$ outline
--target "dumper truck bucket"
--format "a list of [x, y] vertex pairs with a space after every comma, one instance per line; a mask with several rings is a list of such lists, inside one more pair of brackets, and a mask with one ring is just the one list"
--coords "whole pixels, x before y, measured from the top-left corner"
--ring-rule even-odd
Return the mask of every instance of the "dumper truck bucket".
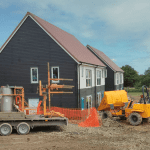
[[108, 110], [113, 109], [117, 107], [123, 107], [126, 103], [127, 105], [128, 101], [127, 92], [124, 90], [119, 90], [115, 91], [108, 91], [104, 92], [104, 96], [98, 108], [98, 111], [104, 110]]

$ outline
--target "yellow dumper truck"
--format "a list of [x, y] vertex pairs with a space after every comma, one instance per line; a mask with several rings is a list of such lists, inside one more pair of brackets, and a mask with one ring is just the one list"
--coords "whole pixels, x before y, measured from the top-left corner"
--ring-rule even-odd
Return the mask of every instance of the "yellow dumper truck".
[[[103, 119], [109, 117], [111, 118], [112, 117], [116, 116], [123, 117], [127, 119], [131, 125], [138, 125], [142, 122], [142, 118], [149, 118], [150, 116], [150, 103], [148, 91], [147, 94], [148, 100], [146, 103], [144, 95], [144, 90], [143, 91], [143, 102], [141, 101], [138, 103], [133, 102], [132, 100], [130, 101], [128, 101], [127, 92], [124, 90], [120, 90], [118, 91], [108, 91], [104, 92], [104, 96], [98, 108], [98, 111], [103, 111], [102, 117]], [[147, 91], [147, 87], [146, 86], [143, 86], [142, 89], [146, 88]]]

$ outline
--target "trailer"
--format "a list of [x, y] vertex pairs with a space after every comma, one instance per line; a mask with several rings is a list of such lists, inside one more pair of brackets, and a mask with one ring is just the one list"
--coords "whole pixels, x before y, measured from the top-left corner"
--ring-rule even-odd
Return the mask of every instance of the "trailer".
[[45, 116], [41, 115], [25, 115], [25, 113], [23, 112], [0, 112], [0, 133], [2, 136], [6, 136], [11, 134], [12, 133], [12, 129], [16, 129], [18, 134], [23, 135], [25, 135], [29, 133], [31, 128], [33, 129], [34, 127], [43, 126], [61, 126], [59, 127], [63, 128], [68, 125], [68, 119], [64, 117], [58, 117], [46, 118]]

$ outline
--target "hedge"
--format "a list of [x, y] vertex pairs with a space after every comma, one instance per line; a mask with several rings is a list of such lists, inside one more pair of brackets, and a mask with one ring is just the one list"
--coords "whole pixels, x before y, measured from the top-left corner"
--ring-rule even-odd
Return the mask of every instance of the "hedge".
[[[125, 90], [129, 93], [130, 92], [142, 92], [142, 88], [137, 89], [133, 89], [125, 88], [123, 89]], [[144, 89], [144, 92], [146, 92], [146, 89]]]

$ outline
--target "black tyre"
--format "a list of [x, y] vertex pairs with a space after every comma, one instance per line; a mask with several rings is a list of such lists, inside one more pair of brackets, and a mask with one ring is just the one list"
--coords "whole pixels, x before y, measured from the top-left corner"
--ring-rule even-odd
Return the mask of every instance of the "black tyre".
[[128, 118], [129, 123], [134, 126], [138, 125], [142, 122], [142, 118], [140, 114], [136, 113], [131, 113]]
[[2, 136], [6, 136], [11, 134], [12, 132], [12, 126], [8, 123], [3, 123], [2, 125], [1, 123], [0, 129], [0, 133]]
[[126, 120], [126, 117], [124, 116], [120, 116], [120, 120]]
[[103, 111], [102, 117], [103, 118], [101, 119], [112, 118], [112, 115], [110, 111]]
[[19, 124], [18, 123], [17, 129], [17, 133], [21, 135], [25, 135], [29, 133], [30, 131], [30, 127], [27, 123], [23, 122]]

